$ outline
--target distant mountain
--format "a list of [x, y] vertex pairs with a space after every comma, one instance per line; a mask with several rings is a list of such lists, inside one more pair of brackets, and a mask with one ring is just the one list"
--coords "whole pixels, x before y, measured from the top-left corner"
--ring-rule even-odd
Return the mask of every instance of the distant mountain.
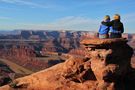
[[0, 30], [0, 35], [15, 35], [20, 34], [21, 31], [19, 30]]

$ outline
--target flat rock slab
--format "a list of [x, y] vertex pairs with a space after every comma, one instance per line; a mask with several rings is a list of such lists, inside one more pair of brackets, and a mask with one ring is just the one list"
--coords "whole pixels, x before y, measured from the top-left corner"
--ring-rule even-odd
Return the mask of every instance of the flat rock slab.
[[86, 46], [100, 46], [109, 45], [116, 44], [127, 43], [127, 40], [124, 38], [117, 38], [113, 39], [86, 39], [81, 41], [81, 45], [82, 44]]

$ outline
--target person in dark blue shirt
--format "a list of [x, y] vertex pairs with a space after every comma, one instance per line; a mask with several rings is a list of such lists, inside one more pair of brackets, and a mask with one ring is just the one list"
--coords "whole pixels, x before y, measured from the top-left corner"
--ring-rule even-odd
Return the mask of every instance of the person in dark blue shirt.
[[99, 38], [103, 39], [108, 38], [109, 38], [109, 34], [108, 33], [110, 29], [110, 25], [108, 24], [110, 21], [110, 16], [108, 15], [107, 14], [104, 18], [104, 19], [101, 23], [98, 33], [99, 33]]
[[112, 28], [110, 30], [110, 38], [121, 38], [122, 36], [122, 34], [124, 31], [123, 23], [120, 21], [120, 15], [116, 14], [114, 16], [114, 20], [112, 20], [110, 24], [111, 24]]

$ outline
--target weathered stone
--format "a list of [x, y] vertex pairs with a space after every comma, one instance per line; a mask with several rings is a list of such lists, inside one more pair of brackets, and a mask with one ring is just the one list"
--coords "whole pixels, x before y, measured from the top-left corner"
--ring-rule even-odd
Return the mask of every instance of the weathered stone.
[[[82, 40], [82, 44], [87, 45], [89, 54], [89, 57], [85, 58], [70, 56], [70, 58], [63, 63], [54, 66], [50, 68], [36, 73], [22, 78], [19, 78], [12, 82], [12, 84], [1, 87], [0, 86], [0, 90], [126, 90], [121, 86], [124, 86], [123, 82], [123, 78], [126, 76], [128, 69], [130, 66], [130, 60], [133, 52], [131, 48], [125, 43], [128, 42], [124, 39], [102, 39], [104, 40], [96, 39], [94, 39], [89, 40], [85, 40], [85, 44]], [[93, 47], [89, 47], [89, 45], [93, 45]]]
[[[95, 75], [98, 82], [98, 89], [101, 90], [116, 90], [115, 87], [117, 84], [115, 83], [122, 82], [130, 66], [130, 60], [132, 56], [133, 52], [132, 48], [131, 48], [125, 43], [128, 41], [122, 38], [121, 38], [119, 39], [99, 39], [85, 40], [80, 43], [84, 44], [88, 48], [90, 54], [91, 60], [91, 68], [94, 74]], [[121, 86], [119, 90], [123, 90], [123, 88]]]

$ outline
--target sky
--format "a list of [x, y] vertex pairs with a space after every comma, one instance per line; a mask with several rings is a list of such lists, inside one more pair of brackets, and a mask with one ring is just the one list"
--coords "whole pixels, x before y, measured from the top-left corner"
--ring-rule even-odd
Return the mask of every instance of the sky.
[[113, 14], [120, 14], [121, 16], [121, 21], [123, 22], [126, 34], [127, 33], [135, 33], [135, 7], [135, 0], [0, 0], [0, 30], [11, 30], [26, 29], [31, 30], [29, 29], [38, 30], [77, 30], [94, 31], [98, 31], [100, 24], [103, 19], [104, 15], [110, 15], [113, 20]]

